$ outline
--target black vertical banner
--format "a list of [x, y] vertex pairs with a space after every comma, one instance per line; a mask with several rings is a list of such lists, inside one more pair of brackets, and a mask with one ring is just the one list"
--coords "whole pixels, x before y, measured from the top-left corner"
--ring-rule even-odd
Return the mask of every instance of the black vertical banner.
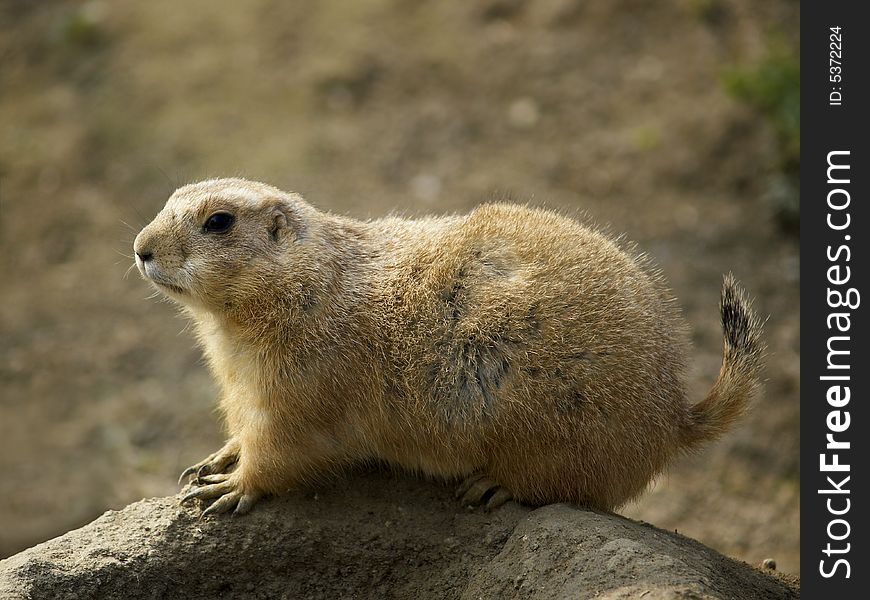
[[801, 363], [801, 594], [808, 598], [867, 598], [870, 588], [870, 532], [868, 528], [870, 461], [870, 362], [867, 351], [870, 290], [867, 286], [869, 263], [866, 238], [870, 235], [870, 141], [870, 99], [867, 82], [870, 75], [870, 23], [859, 14], [867, 7], [861, 2], [840, 0], [803, 3], [801, 19], [801, 119], [802, 141], [801, 172]]

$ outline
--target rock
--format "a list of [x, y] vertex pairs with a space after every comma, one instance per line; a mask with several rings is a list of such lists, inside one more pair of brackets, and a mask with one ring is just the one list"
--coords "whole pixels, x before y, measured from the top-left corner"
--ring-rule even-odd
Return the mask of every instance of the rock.
[[612, 514], [602, 514], [562, 505], [550, 505], [534, 511], [518, 525], [499, 555], [485, 565], [472, 580], [462, 597], [467, 600], [482, 598], [595, 598], [599, 600], [643, 599], [783, 599], [799, 597], [798, 590], [746, 564], [728, 558], [692, 539]]
[[326, 487], [260, 502], [253, 513], [241, 518], [223, 517], [198, 520], [199, 506], [179, 506], [178, 497], [147, 499], [108, 513], [86, 526], [0, 561], [0, 598], [109, 599], [302, 598], [636, 598], [798, 598], [798, 592], [780, 580], [725, 557], [690, 539], [613, 515], [598, 514], [558, 504], [533, 511], [511, 502], [494, 512], [468, 511], [457, 504], [447, 486], [371, 472]]

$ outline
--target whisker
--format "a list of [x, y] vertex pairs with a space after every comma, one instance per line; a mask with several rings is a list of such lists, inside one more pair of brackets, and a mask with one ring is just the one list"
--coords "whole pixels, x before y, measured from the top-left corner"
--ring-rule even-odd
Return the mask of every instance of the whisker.
[[120, 222], [133, 232], [138, 234], [139, 230], [122, 219], [119, 219]]
[[178, 178], [174, 179], [170, 178], [168, 174], [160, 167], [156, 165], [156, 168], [163, 176], [170, 185], [172, 190], [179, 188], [178, 182]]
[[133, 232], [138, 233], [150, 220], [145, 217], [136, 205], [130, 198], [123, 196], [123, 200], [126, 205], [133, 210], [137, 219], [141, 224], [138, 228], [132, 225], [123, 219], [118, 219], [119, 221]]

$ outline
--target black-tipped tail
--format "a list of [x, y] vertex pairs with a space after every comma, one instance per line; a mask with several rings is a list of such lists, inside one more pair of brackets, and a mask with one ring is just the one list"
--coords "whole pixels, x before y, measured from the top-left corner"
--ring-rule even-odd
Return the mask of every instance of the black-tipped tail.
[[762, 366], [765, 347], [761, 337], [763, 324], [752, 311], [751, 303], [730, 272], [725, 278], [721, 296], [720, 311], [724, 337], [724, 355], [719, 377], [705, 399], [690, 408], [690, 420], [686, 428], [684, 438], [687, 447], [692, 447], [721, 436], [746, 410], [759, 385], [758, 377]]

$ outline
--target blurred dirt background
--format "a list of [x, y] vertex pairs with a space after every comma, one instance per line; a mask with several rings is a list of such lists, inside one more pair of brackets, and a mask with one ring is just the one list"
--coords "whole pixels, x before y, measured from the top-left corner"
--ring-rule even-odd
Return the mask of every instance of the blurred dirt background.
[[638, 242], [664, 270], [693, 329], [690, 389], [699, 400], [717, 375], [722, 350], [716, 303], [722, 274], [732, 269], [757, 299], [757, 309], [767, 316], [770, 353], [765, 391], [749, 417], [721, 442], [677, 462], [625, 515], [685, 534], [752, 564], [772, 556], [785, 572], [799, 572], [799, 256], [793, 215], [782, 218], [781, 199], [789, 196], [781, 129], [764, 107], [728, 90], [728, 71], [764, 63], [774, 47], [798, 52], [799, 4], [794, 0], [600, 0], [410, 0], [300, 1], [80, 2], [5, 0], [0, 4], [0, 525], [0, 558], [90, 521], [104, 511], [144, 497], [173, 494], [178, 472], [222, 443], [213, 408], [215, 391], [191, 337], [171, 306], [153, 299], [149, 287], [129, 270], [132, 239], [178, 184], [216, 175], [242, 175], [302, 193], [318, 207], [367, 219], [395, 211], [407, 214], [462, 211], [495, 196], [583, 213]]

